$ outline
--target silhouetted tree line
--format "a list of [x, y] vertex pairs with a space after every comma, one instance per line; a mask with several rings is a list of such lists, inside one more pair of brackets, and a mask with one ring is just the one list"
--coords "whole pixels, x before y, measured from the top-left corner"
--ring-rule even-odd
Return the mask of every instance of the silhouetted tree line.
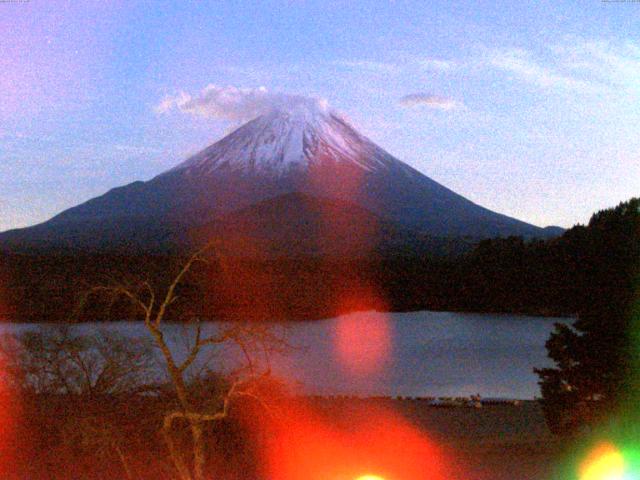
[[640, 199], [633, 199], [614, 208], [595, 213], [587, 226], [569, 231], [566, 235], [575, 247], [571, 253], [579, 274], [576, 309], [577, 319], [572, 326], [557, 324], [547, 343], [547, 350], [556, 367], [537, 370], [540, 379], [543, 409], [549, 426], [555, 433], [569, 434], [602, 426], [603, 422], [620, 424], [622, 432], [631, 430], [636, 439], [638, 433], [633, 431], [640, 417], [639, 403], [640, 397], [640, 339]]
[[[422, 309], [565, 316], [578, 314], [593, 294], [593, 272], [599, 272], [609, 248], [615, 249], [618, 239], [607, 237], [598, 213], [587, 226], [579, 225], [566, 231], [562, 236], [548, 240], [526, 240], [516, 237], [483, 240], [467, 248], [468, 252], [455, 255], [415, 255], [408, 251], [377, 251], [365, 259], [305, 258], [254, 261], [213, 256], [207, 264], [199, 265], [181, 288], [179, 297], [188, 315], [196, 314], [204, 319], [229, 318], [313, 319], [334, 315], [350, 309], [377, 308], [401, 311]], [[68, 319], [85, 289], [111, 278], [140, 277], [160, 284], [185, 260], [178, 255], [161, 255], [73, 254], [5, 255], [0, 257], [0, 309], [0, 313], [12, 319], [26, 321], [58, 321]], [[83, 320], [105, 320], [134, 318], [135, 314], [128, 303], [122, 300], [109, 305], [97, 301], [81, 315]], [[452, 251], [459, 251], [460, 241], [452, 240]], [[366, 291], [358, 301], [352, 297]]]

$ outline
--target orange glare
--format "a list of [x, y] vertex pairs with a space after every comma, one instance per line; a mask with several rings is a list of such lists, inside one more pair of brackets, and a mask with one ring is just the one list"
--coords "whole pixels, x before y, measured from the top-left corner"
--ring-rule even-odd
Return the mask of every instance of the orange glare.
[[266, 478], [284, 480], [409, 480], [420, 478], [426, 480], [450, 480], [448, 455], [428, 437], [393, 411], [371, 404], [355, 411], [343, 412], [344, 417], [340, 422], [334, 420], [342, 415], [337, 410], [330, 413], [322, 407], [318, 409], [299, 400], [286, 405], [287, 417], [275, 419], [265, 451]]
[[602, 444], [591, 453], [582, 465], [580, 471], [580, 480], [624, 480], [625, 476], [625, 468], [624, 459], [621, 453], [613, 446], [609, 444]]

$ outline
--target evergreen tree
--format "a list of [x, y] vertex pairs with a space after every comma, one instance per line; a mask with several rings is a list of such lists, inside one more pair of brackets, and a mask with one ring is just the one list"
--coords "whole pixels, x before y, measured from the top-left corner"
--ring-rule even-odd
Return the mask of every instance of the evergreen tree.
[[638, 279], [640, 272], [640, 199], [636, 198], [610, 209], [596, 213], [591, 219], [589, 225], [571, 238], [563, 238], [566, 254], [581, 261], [575, 281], [580, 292], [577, 319], [572, 326], [557, 324], [546, 345], [550, 357], [556, 364], [555, 368], [535, 369], [540, 378], [543, 408], [548, 425], [556, 433], [571, 433], [587, 425], [593, 425], [614, 411], [628, 395], [637, 390], [633, 384], [638, 365], [637, 321], [633, 306], [638, 301]]

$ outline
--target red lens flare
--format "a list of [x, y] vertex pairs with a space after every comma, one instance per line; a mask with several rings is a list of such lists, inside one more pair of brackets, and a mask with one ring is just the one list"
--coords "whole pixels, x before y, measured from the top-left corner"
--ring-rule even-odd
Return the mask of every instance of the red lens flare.
[[5, 382], [4, 365], [0, 365], [0, 397], [0, 478], [11, 478], [14, 471], [17, 450], [16, 446], [19, 410], [19, 400], [12, 390]]
[[375, 407], [368, 407], [359, 414], [350, 417], [347, 422], [337, 422], [308, 406], [298, 405], [287, 405], [287, 415], [275, 422], [274, 433], [265, 450], [267, 478], [275, 480], [413, 480], [418, 478], [428, 480], [443, 480], [452, 478], [449, 473], [447, 456], [440, 447], [392, 411]]
[[[0, 355], [0, 478], [10, 478], [14, 472], [12, 467], [15, 463], [16, 445], [16, 438], [19, 416], [19, 408], [20, 404], [19, 399], [13, 389], [8, 382], [5, 362], [7, 359]], [[0, 265], [0, 322], [6, 321], [10, 314], [10, 310], [5, 289], [8, 284], [8, 272], [4, 271], [4, 265]], [[12, 349], [6, 349], [8, 354]]]
[[373, 311], [349, 314], [339, 318], [334, 334], [335, 338], [334, 343], [337, 357], [342, 367], [352, 374], [361, 375], [371, 374], [381, 369], [392, 353], [390, 325], [387, 314]]
[[359, 285], [348, 291], [335, 290], [338, 300], [337, 312], [343, 314], [337, 321], [333, 335], [335, 355], [340, 364], [347, 372], [357, 375], [368, 375], [379, 371], [392, 354], [392, 339], [391, 324], [388, 313], [383, 313], [389, 309], [374, 285], [364, 286]]

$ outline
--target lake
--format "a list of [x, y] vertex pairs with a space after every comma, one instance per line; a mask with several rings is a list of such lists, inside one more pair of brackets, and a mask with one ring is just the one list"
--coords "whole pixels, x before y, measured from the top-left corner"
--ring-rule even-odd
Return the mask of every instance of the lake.
[[[569, 319], [529, 317], [524, 316], [421, 311], [405, 313], [362, 312], [325, 320], [275, 325], [279, 329], [284, 329], [289, 343], [296, 347], [290, 354], [271, 358], [272, 371], [301, 393], [329, 395], [452, 396], [466, 396], [478, 393], [484, 397], [533, 398], [540, 394], [533, 368], [551, 366], [544, 345], [555, 322], [567, 323]], [[79, 333], [90, 333], [101, 329], [116, 331], [131, 337], [147, 335], [143, 323], [120, 322], [105, 324], [89, 323], [72, 327]], [[166, 324], [164, 328], [168, 339], [180, 357], [186, 351], [186, 342], [192, 332], [177, 324]], [[40, 327], [32, 324], [1, 324], [1, 332], [16, 332]], [[238, 351], [228, 350], [215, 352], [229, 366], [239, 358]], [[219, 324], [208, 323], [207, 330], [219, 329]]]

